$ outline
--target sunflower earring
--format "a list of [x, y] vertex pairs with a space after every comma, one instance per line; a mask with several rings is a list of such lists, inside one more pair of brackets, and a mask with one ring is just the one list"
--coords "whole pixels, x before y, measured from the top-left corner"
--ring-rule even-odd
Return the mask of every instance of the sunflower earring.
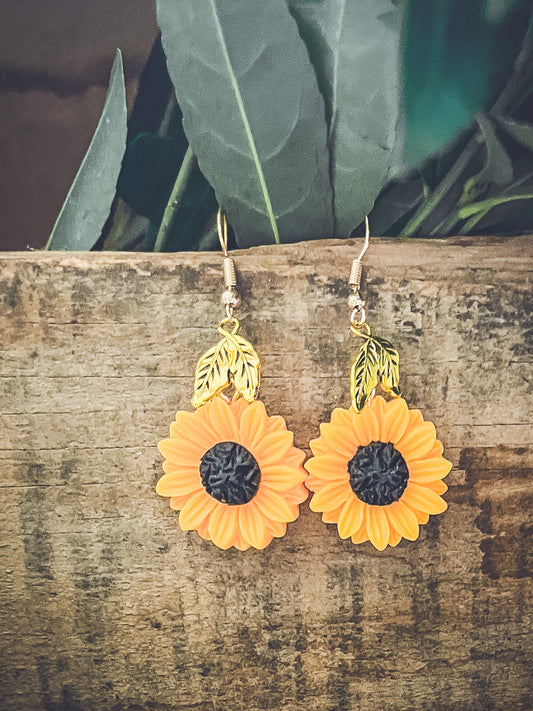
[[[442, 457], [443, 447], [437, 439], [434, 424], [425, 420], [418, 409], [409, 410], [405, 400], [400, 397], [398, 352], [389, 341], [372, 335], [366, 320], [365, 304], [359, 293], [362, 271], [362, 259], [369, 245], [369, 224], [365, 218], [366, 233], [364, 246], [358, 258], [353, 260], [349, 283], [351, 291], [348, 302], [351, 309], [350, 330], [363, 341], [351, 371], [351, 408], [333, 410], [330, 423], [320, 424], [320, 437], [310, 442], [313, 457], [304, 464], [310, 475], [306, 484], [313, 494], [310, 504], [312, 511], [321, 512], [324, 523], [336, 523], [341, 538], [350, 538], [356, 544], [369, 540], [380, 551], [388, 545], [396, 546], [402, 537], [412, 541], [418, 539], [419, 525], [427, 523], [430, 514], [443, 513], [448, 506], [441, 496], [448, 488], [442, 480], [451, 470], [452, 464]], [[393, 398], [388, 401], [374, 393], [378, 387]]]
[[[309, 495], [303, 484], [307, 474], [301, 466], [306, 454], [293, 446], [293, 434], [287, 430], [282, 416], [268, 416], [263, 403], [256, 399], [259, 383], [259, 357], [251, 344], [239, 334], [240, 324], [233, 311], [240, 305], [234, 262], [227, 254], [227, 219], [218, 211], [217, 222], [219, 237], [224, 255], [223, 266], [225, 289], [222, 295], [222, 302], [226, 309], [226, 317], [219, 324], [218, 331], [222, 339], [201, 357], [196, 368], [193, 400], [194, 413], [179, 411], [170, 427], [170, 438], [159, 442], [159, 450], [165, 458], [163, 465], [164, 474], [156, 486], [156, 493], [170, 498], [170, 507], [179, 511], [179, 524], [182, 531], [196, 530], [201, 537], [222, 549], [263, 549], [275, 538], [285, 535], [287, 523], [295, 520], [299, 514], [299, 506]], [[235, 392], [230, 396], [225, 392], [232, 386]]]

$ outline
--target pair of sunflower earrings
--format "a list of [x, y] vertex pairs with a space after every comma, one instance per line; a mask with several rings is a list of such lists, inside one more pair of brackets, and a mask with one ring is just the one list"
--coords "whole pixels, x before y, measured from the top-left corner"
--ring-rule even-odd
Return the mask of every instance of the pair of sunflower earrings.
[[[170, 508], [179, 511], [179, 525], [183, 531], [196, 530], [201, 537], [222, 549], [263, 549], [275, 538], [284, 537], [288, 523], [296, 520], [310, 489], [311, 493], [310, 510], [322, 513], [323, 522], [337, 524], [339, 536], [358, 544], [369, 540], [379, 551], [398, 544], [402, 538], [417, 540], [420, 525], [428, 522], [429, 515], [443, 513], [448, 506], [441, 496], [448, 488], [442, 480], [453, 466], [444, 457], [433, 423], [424, 420], [420, 410], [410, 410], [400, 395], [398, 353], [389, 341], [372, 335], [366, 320], [365, 304], [359, 293], [363, 258], [370, 239], [367, 219], [365, 244], [358, 258], [353, 260], [350, 278], [350, 330], [363, 341], [351, 372], [351, 408], [333, 410], [330, 422], [320, 424], [320, 437], [310, 442], [313, 457], [304, 463], [305, 453], [293, 446], [293, 436], [280, 415], [268, 416], [264, 404], [258, 398], [260, 360], [252, 345], [238, 333], [240, 324], [233, 311], [240, 305], [234, 263], [227, 253], [227, 222], [219, 210], [217, 222], [222, 249], [225, 289], [221, 297], [227, 313], [217, 328], [222, 339], [202, 356], [196, 368], [193, 403], [195, 413], [180, 411], [170, 426], [170, 437], [158, 443], [164, 459], [164, 473], [156, 487], [157, 494], [170, 498]], [[387, 401], [375, 393], [378, 387], [393, 398]], [[232, 386], [234, 395], [225, 393]]]

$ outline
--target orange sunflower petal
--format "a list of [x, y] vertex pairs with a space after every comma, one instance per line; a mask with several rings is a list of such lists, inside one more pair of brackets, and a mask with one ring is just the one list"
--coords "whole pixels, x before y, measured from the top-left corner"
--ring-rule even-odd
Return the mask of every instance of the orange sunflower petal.
[[[163, 440], [163, 442], [172, 442], [173, 445], [171, 454], [167, 455], [170, 464], [180, 465], [185, 461], [189, 462], [188, 466], [191, 466], [190, 462], [194, 460], [197, 466], [198, 465], [202, 456], [210, 447], [205, 448], [182, 437], [171, 437], [171, 440]], [[163, 453], [160, 446], [159, 448], [162, 454]], [[215, 443], [216, 439], [213, 439], [213, 443]]]
[[412, 508], [413, 512], [414, 513], [416, 518], [419, 525], [424, 525], [428, 523], [429, 519], [429, 514], [428, 514], [417, 509]]
[[408, 429], [411, 429], [418, 425], [423, 423], [424, 421], [423, 415], [419, 409], [409, 409], [409, 422]]
[[261, 469], [278, 464], [283, 463], [283, 459], [287, 452], [293, 445], [293, 433], [286, 430], [275, 432], [268, 434], [262, 438], [260, 445], [254, 450], [253, 454], [257, 461]]
[[403, 537], [409, 540], [413, 541], [417, 539], [419, 534], [419, 527], [417, 519], [414, 513], [400, 500], [391, 504], [384, 509], [391, 528], [396, 530]]
[[285, 491], [291, 488], [297, 484], [303, 482], [305, 478], [305, 471], [288, 466], [280, 465], [263, 468], [261, 472], [261, 482], [270, 489], [277, 491]]
[[283, 417], [279, 415], [272, 415], [274, 416], [269, 416], [267, 421], [265, 424], [265, 434], [270, 434], [276, 432], [286, 431], [286, 423]]
[[296, 517], [293, 517], [293, 512], [285, 499], [274, 491], [267, 490], [261, 486], [253, 500], [257, 507], [265, 517], [271, 520], [281, 522], [289, 522], [295, 520]]
[[287, 523], [283, 522], [273, 521], [269, 519], [264, 523], [266, 523], [267, 531], [274, 537], [279, 538], [284, 536], [286, 532], [287, 528]]
[[388, 543], [390, 530], [388, 521], [383, 508], [378, 506], [365, 505], [365, 523], [366, 531], [371, 542], [379, 551], [384, 550]]
[[264, 434], [266, 421], [268, 416], [264, 404], [260, 401], [256, 400], [251, 403], [248, 406], [242, 413], [239, 424], [240, 436], [240, 442], [250, 450], [258, 446]]
[[210, 496], [203, 489], [192, 495], [181, 510], [179, 516], [179, 523], [180, 527], [183, 531], [192, 530], [198, 527], [216, 506], [218, 502]]
[[197, 464], [193, 465], [183, 465], [175, 462], [171, 460], [164, 460], [162, 467], [166, 474], [172, 474], [178, 472], [193, 473], [198, 474], [199, 470], [199, 466], [200, 458]]
[[402, 537], [399, 532], [395, 529], [391, 527], [390, 529], [389, 540], [389, 545], [393, 547], [397, 546], [400, 541], [401, 541]]
[[436, 432], [435, 427], [432, 422], [427, 421], [407, 430], [405, 435], [394, 445], [402, 454], [408, 465], [411, 460], [420, 459], [426, 456], [435, 444], [436, 436]]
[[452, 463], [442, 457], [438, 457], [429, 459], [429, 458], [410, 461], [408, 467], [410, 479], [415, 482], [424, 484], [428, 482], [442, 479], [451, 471]]
[[356, 436], [361, 445], [366, 445], [373, 441], [379, 441], [379, 422], [374, 411], [369, 407], [363, 409], [359, 414], [352, 410], [352, 421]]
[[198, 466], [199, 462], [199, 457], [196, 450], [191, 450], [186, 446], [185, 448], [182, 442], [174, 439], [167, 439], [159, 442], [158, 447], [160, 452], [165, 458], [174, 463], [186, 466]]
[[346, 501], [343, 507], [338, 520], [338, 529], [340, 537], [345, 539], [355, 534], [360, 528], [363, 522], [365, 505], [354, 493]]
[[441, 480], [430, 482], [425, 483], [424, 486], [439, 495], [443, 494], [448, 490], [448, 486]]
[[241, 418], [243, 413], [249, 405], [249, 403], [241, 397], [236, 398], [238, 399], [230, 401], [230, 406], [233, 413], [237, 421], [239, 422]]
[[156, 493], [162, 496], [183, 496], [199, 490], [203, 488], [200, 476], [198, 470], [194, 471], [181, 470], [183, 471], [163, 475], [159, 480], [156, 486]]
[[189, 494], [184, 496], [172, 496], [170, 500], [170, 508], [177, 511], [181, 510], [189, 498]]
[[199, 452], [199, 457], [215, 443], [216, 439], [214, 435], [204, 429], [196, 422], [196, 431], [191, 428], [186, 430], [176, 422], [170, 424], [170, 438], [176, 441], [180, 441], [183, 447]]
[[196, 529], [197, 532], [202, 539], [206, 541], [210, 541], [211, 539], [209, 532], [209, 517], [207, 517]]
[[310, 491], [314, 492], [320, 490], [327, 482], [320, 479], [309, 474], [305, 481], [305, 485]]
[[380, 424], [380, 441], [387, 443], [390, 442], [394, 444], [400, 440], [405, 433], [409, 424], [409, 410], [406, 401], [402, 398], [396, 398], [386, 403], [383, 414], [383, 418]]
[[341, 513], [344, 507], [344, 503], [330, 511], [326, 511], [322, 513], [322, 521], [327, 524], [337, 524]]
[[239, 506], [239, 526], [241, 535], [243, 539], [255, 548], [260, 550], [265, 548], [272, 539], [272, 535], [267, 530], [264, 517], [252, 501], [245, 505]]
[[309, 492], [303, 484], [298, 484], [294, 486], [289, 490], [283, 492], [283, 498], [291, 505], [298, 505], [304, 502], [308, 498]]
[[239, 434], [237, 420], [234, 409], [221, 397], [215, 397], [204, 406], [207, 410], [207, 415], [213, 431], [217, 437], [217, 441], [237, 441]]
[[336, 408], [331, 412], [331, 424], [347, 429], [352, 428], [352, 409]]
[[349, 477], [347, 465], [348, 461], [336, 454], [330, 454], [317, 456], [307, 461], [304, 466], [311, 475], [328, 482], [334, 482], [347, 481]]
[[338, 427], [330, 423], [322, 423], [320, 426], [321, 436], [327, 448], [330, 452], [338, 454], [349, 461], [354, 455], [359, 445], [353, 429], [347, 429], [343, 427]]
[[354, 544], [359, 544], [365, 542], [369, 539], [364, 523], [359, 530], [358, 532], [351, 536], [351, 539]]
[[326, 455], [330, 453], [330, 449], [322, 437], [314, 439], [309, 442], [309, 446], [314, 457], [319, 456]]
[[294, 447], [286, 453], [284, 457], [283, 464], [299, 470], [304, 478], [306, 475], [303, 469], [303, 463], [306, 458], [305, 452], [300, 449]]
[[400, 500], [407, 506], [412, 507], [429, 514], [439, 514], [444, 512], [447, 508], [447, 503], [437, 494], [424, 486], [421, 486], [410, 481]]
[[374, 412], [379, 421], [381, 422], [385, 411], [385, 407], [386, 403], [384, 398], [380, 396], [375, 396], [370, 400], [369, 406]]
[[207, 449], [211, 447], [213, 443], [213, 438], [207, 429], [199, 423], [207, 422], [206, 412], [201, 409], [193, 413], [182, 411], [176, 412], [175, 421], [171, 423], [170, 428], [171, 437], [180, 437]]
[[225, 550], [229, 548], [233, 545], [238, 526], [238, 507], [228, 505], [218, 504], [212, 512], [209, 518], [209, 534], [213, 543], [220, 548]]
[[234, 547], [240, 551], [244, 551], [249, 549], [251, 547], [249, 543], [245, 542], [240, 533], [237, 533], [234, 540]]
[[310, 509], [315, 512], [331, 511], [345, 502], [349, 494], [349, 485], [345, 483], [335, 483], [329, 484], [313, 495], [313, 496], [310, 502]]
[[431, 450], [427, 453], [426, 458], [429, 459], [441, 457], [444, 449], [442, 443], [438, 440], [436, 440], [434, 445]]

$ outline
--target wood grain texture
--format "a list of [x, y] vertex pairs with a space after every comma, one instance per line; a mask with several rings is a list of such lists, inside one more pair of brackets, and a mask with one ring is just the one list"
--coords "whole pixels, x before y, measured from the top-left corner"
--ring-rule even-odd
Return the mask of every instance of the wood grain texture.
[[[195, 361], [217, 338], [216, 325], [222, 316], [220, 258], [215, 254], [123, 254], [16, 253], [0, 255], [0, 425], [1, 539], [0, 708], [4, 711], [262, 711], [268, 709], [323, 711], [402, 709], [444, 710], [533, 709], [531, 681], [531, 521], [533, 446], [531, 383], [533, 346], [531, 237], [496, 240], [373, 241], [366, 263], [365, 290], [373, 332], [391, 340], [400, 350], [401, 383], [406, 400], [433, 421], [455, 468], [448, 478], [450, 510], [423, 527], [420, 540], [378, 553], [368, 544], [353, 547], [303, 504], [301, 517], [265, 551], [225, 552], [178, 528], [176, 515], [153, 490], [162, 469], [157, 447], [177, 409], [190, 409]], [[303, 449], [335, 405], [349, 405], [349, 369], [358, 345], [347, 329], [346, 280], [358, 243], [329, 241], [236, 252], [243, 301], [242, 330], [263, 358], [261, 394], [270, 414], [282, 413]]]

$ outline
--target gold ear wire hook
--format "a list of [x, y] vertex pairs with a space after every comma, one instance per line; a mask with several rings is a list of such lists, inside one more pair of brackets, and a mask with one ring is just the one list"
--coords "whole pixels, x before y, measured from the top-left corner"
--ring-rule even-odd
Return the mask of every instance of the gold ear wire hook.
[[359, 255], [358, 261], [361, 261], [369, 247], [370, 231], [368, 216], [365, 216], [365, 239], [363, 247]]
[[352, 327], [360, 327], [365, 324], [366, 318], [365, 302], [360, 297], [359, 291], [362, 275], [362, 260], [369, 246], [370, 232], [368, 217], [365, 215], [365, 240], [361, 251], [358, 257], [352, 261], [349, 281], [349, 285], [352, 292], [348, 298], [348, 304], [352, 310], [351, 321]]
[[228, 256], [228, 229], [227, 220], [225, 215], [219, 206], [217, 214], [217, 227], [218, 235], [222, 250], [225, 258], [229, 257]]
[[236, 273], [234, 260], [228, 254], [228, 226], [226, 217], [219, 206], [217, 217], [217, 225], [218, 235], [224, 257], [223, 258], [223, 272], [225, 289], [221, 297], [221, 303], [225, 306], [226, 310], [227, 319], [233, 319], [233, 311], [240, 305], [241, 301], [240, 297], [236, 289], [237, 283]]
[[358, 291], [360, 285], [362, 273], [362, 260], [369, 246], [370, 232], [368, 217], [365, 215], [365, 240], [361, 251], [358, 257], [352, 261], [352, 265], [349, 280], [349, 284], [353, 292]]

